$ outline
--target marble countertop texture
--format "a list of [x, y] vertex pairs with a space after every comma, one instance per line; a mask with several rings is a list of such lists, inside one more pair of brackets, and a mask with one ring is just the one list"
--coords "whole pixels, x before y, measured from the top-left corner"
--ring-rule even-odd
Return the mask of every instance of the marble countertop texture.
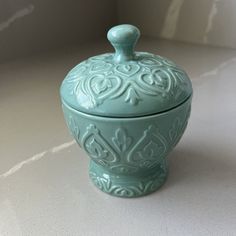
[[228, 236], [236, 235], [236, 91], [236, 50], [202, 46], [145, 38], [139, 43], [137, 50], [149, 51], [170, 58], [186, 69], [192, 80], [194, 92], [192, 112], [188, 127], [181, 141], [169, 157], [170, 163], [170, 172], [168, 180], [160, 190], [148, 196], [135, 199], [121, 199], [104, 194], [93, 186], [88, 177], [88, 159], [84, 153], [71, 138], [64, 122], [59, 99], [59, 86], [68, 70], [87, 57], [112, 50], [106, 41], [95, 42], [10, 62], [0, 65], [0, 174], [0, 235], [5, 236], [58, 235], [62, 236], [127, 235], [154, 236], [158, 235], [189, 236], [213, 235]]

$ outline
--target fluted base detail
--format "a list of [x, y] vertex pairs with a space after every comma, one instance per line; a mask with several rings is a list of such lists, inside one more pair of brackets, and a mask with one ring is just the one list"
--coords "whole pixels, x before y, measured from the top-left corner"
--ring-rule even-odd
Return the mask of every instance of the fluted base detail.
[[159, 165], [151, 170], [147, 172], [143, 173], [138, 173], [134, 175], [125, 175], [115, 174], [107, 171], [102, 167], [91, 161], [90, 166], [89, 175], [93, 183], [101, 190], [111, 195], [119, 197], [130, 198], [137, 197], [149, 194], [155, 191], [162, 186], [165, 181], [167, 177], [168, 171], [166, 165]]

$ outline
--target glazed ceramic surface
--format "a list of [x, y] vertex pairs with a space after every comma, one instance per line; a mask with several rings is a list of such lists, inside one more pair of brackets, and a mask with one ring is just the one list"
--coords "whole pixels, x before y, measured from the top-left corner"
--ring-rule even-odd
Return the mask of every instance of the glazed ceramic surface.
[[61, 86], [61, 96], [65, 118], [69, 129], [79, 145], [86, 151], [91, 159], [89, 170], [90, 177], [94, 184], [103, 191], [119, 197], [137, 197], [153, 192], [163, 184], [167, 176], [168, 166], [167, 155], [179, 141], [186, 127], [190, 113], [192, 90], [191, 83], [186, 73], [174, 63], [167, 59], [150, 53], [137, 52], [133, 50], [140, 33], [136, 27], [129, 25], [121, 25], [112, 28], [108, 33], [108, 38], [115, 49], [115, 53], [109, 53], [93, 57], [79, 64], [69, 72]]
[[133, 117], [151, 114], [155, 114], [172, 108], [180, 104], [190, 97], [192, 90], [191, 84], [186, 73], [173, 62], [160, 56], [145, 52], [134, 52], [133, 49], [139, 36], [139, 31], [136, 27], [128, 25], [122, 25], [112, 28], [108, 33], [108, 37], [117, 52], [113, 53], [108, 53], [92, 57], [79, 64], [69, 72], [62, 85], [61, 89], [62, 99], [70, 106], [83, 112], [102, 116], [117, 117]]

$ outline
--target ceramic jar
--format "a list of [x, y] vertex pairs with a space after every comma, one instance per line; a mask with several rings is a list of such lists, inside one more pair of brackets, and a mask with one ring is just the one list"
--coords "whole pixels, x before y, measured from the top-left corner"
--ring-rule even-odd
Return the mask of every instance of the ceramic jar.
[[187, 125], [191, 107], [192, 88], [190, 80], [184, 70], [171, 61], [158, 55], [145, 52], [135, 52], [134, 47], [140, 35], [139, 30], [133, 25], [118, 25], [108, 31], [107, 37], [115, 49], [115, 53], [108, 53], [92, 57], [75, 66], [68, 74], [62, 83], [60, 91], [63, 110], [68, 127], [78, 144], [83, 148], [90, 158], [89, 175], [93, 183], [101, 190], [112, 195], [120, 197], [136, 197], [148, 194], [156, 190], [165, 182], [168, 172], [168, 162], [167, 155], [173, 149], [180, 139]]

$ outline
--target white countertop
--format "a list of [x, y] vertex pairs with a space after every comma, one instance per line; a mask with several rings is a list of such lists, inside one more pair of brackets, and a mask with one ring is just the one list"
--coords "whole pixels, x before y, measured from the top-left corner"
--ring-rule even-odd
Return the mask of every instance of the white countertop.
[[192, 112], [187, 130], [180, 143], [170, 155], [170, 175], [164, 186], [158, 191], [148, 196], [135, 199], [121, 199], [107, 195], [95, 188], [88, 178], [88, 159], [82, 150], [72, 141], [63, 119], [58, 92], [60, 83], [68, 70], [77, 63], [89, 56], [111, 50], [107, 43], [101, 42], [87, 44], [72, 48], [7, 63], [0, 65], [0, 211], [0, 236], [57, 235], [63, 236], [92, 235], [148, 235], [198, 236], [205, 235], [236, 235], [236, 72], [236, 51], [226, 49], [206, 47], [148, 39], [140, 42], [138, 49], [153, 52], [170, 58], [186, 69], [192, 80], [194, 91]]

